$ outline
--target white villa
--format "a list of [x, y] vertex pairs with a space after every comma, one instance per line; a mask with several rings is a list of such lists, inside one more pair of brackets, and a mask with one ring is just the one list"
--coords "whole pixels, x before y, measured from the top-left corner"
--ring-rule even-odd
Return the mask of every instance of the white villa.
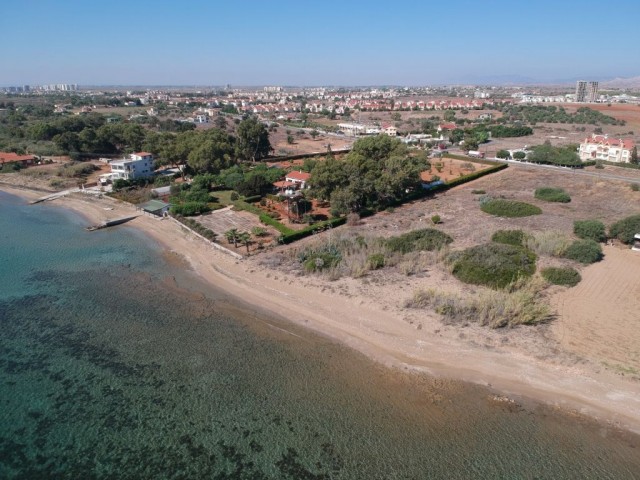
[[111, 172], [108, 176], [111, 181], [119, 179], [130, 180], [149, 177], [154, 174], [153, 163], [153, 154], [146, 152], [138, 152], [130, 155], [130, 159], [125, 159], [115, 160], [110, 162]]
[[580, 145], [578, 150], [579, 156], [582, 161], [595, 160], [600, 160], [621, 163], [625, 163], [630, 162], [633, 148], [635, 144], [631, 139], [622, 139], [610, 138], [606, 135], [597, 135], [593, 134], [591, 137], [587, 137]]

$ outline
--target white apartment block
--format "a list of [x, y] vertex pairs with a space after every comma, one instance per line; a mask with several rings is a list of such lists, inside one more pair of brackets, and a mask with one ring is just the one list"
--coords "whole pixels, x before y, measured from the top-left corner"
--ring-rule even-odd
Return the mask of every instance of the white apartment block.
[[111, 170], [110, 179], [115, 180], [119, 179], [130, 180], [145, 178], [152, 176], [154, 172], [153, 167], [153, 154], [146, 152], [138, 152], [130, 155], [129, 159], [116, 160], [111, 162]]
[[578, 152], [579, 156], [582, 161], [599, 160], [621, 163], [628, 163], [631, 159], [631, 154], [635, 143], [629, 139], [622, 139], [610, 138], [606, 135], [593, 135], [587, 138], [580, 144]]

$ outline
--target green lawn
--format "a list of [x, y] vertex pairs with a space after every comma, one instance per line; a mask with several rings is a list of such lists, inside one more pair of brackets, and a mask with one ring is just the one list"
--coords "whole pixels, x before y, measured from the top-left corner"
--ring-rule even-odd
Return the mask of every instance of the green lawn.
[[233, 190], [219, 190], [221, 191], [217, 191], [211, 192], [211, 195], [217, 199], [217, 203], [221, 204], [222, 205], [227, 206], [232, 204], [231, 198], [230, 197]]

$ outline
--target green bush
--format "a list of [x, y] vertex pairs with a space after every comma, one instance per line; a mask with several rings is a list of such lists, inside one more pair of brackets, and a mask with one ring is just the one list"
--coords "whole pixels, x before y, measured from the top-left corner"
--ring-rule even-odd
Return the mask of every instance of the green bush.
[[340, 251], [334, 245], [324, 245], [319, 248], [305, 251], [300, 255], [299, 259], [302, 263], [306, 272], [315, 272], [332, 268], [338, 265], [342, 258]]
[[469, 248], [463, 251], [449, 255], [448, 260], [452, 265], [452, 274], [465, 283], [488, 286], [492, 288], [505, 288], [520, 278], [530, 276], [535, 272], [536, 255], [532, 252], [523, 248], [510, 245], [495, 243], [490, 243]]
[[492, 199], [481, 205], [481, 210], [485, 212], [496, 216], [513, 218], [514, 217], [524, 217], [534, 215], [541, 214], [542, 210], [538, 207], [524, 202], [500, 199]]
[[576, 285], [582, 280], [579, 272], [573, 268], [569, 267], [549, 267], [541, 270], [542, 277], [548, 282], [554, 285], [559, 285], [572, 287]]
[[634, 234], [640, 233], [640, 214], [627, 217], [617, 222], [610, 226], [609, 237], [616, 238], [627, 245], [633, 243]]
[[181, 205], [175, 205], [171, 207], [171, 212], [173, 215], [192, 216], [199, 215], [203, 213], [208, 212], [210, 209], [206, 202], [187, 202]]
[[[466, 183], [492, 173], [508, 168], [508, 164], [505, 163], [496, 165], [492, 162], [479, 162], [480, 163], [489, 163], [495, 166], [490, 167], [490, 168], [474, 172], [470, 174], [459, 177], [446, 182], [446, 187], [451, 188], [458, 185]], [[478, 164], [478, 158], [473, 160]]]
[[557, 188], [544, 187], [535, 190], [535, 198], [549, 202], [568, 203], [571, 201], [571, 197], [561, 188]]
[[470, 192], [473, 194], [485, 194], [486, 192], [485, 190], [479, 189], [475, 189]]
[[379, 253], [375, 254], [371, 254], [367, 259], [367, 267], [371, 270], [376, 270], [384, 267], [385, 265], [385, 258], [383, 254]]
[[578, 238], [592, 240], [598, 242], [604, 242], [606, 239], [606, 234], [605, 225], [601, 222], [597, 220], [579, 220], [574, 222], [574, 233]]
[[640, 191], [640, 184], [638, 183], [632, 183], [630, 187], [632, 191], [636, 191], [634, 192]]
[[387, 239], [386, 245], [389, 250], [405, 254], [409, 252], [422, 250], [431, 251], [439, 249], [452, 242], [453, 240], [450, 236], [438, 230], [427, 228], [408, 232], [404, 234]]
[[432, 223], [435, 225], [440, 224], [441, 222], [441, 217], [438, 215], [433, 215], [431, 218]]
[[493, 242], [510, 245], [517, 246], [523, 246], [523, 242], [525, 237], [525, 233], [521, 230], [498, 230], [492, 235], [491, 240]]
[[590, 264], [598, 261], [602, 259], [603, 255], [601, 245], [592, 240], [576, 240], [568, 247], [564, 253], [564, 257], [584, 264]]

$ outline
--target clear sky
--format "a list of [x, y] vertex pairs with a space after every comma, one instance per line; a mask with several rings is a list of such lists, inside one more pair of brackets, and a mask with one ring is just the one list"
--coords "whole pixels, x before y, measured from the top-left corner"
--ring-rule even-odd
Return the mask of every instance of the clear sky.
[[640, 0], [621, 0], [611, 3], [588, 0], [513, 0], [457, 1], [305, 0], [226, 0], [127, 0], [8, 0], [0, 5], [0, 85], [67, 83], [92, 85], [421, 85], [441, 83], [489, 83], [517, 78], [546, 81], [640, 76], [640, 29], [636, 28], [640, 14]]

